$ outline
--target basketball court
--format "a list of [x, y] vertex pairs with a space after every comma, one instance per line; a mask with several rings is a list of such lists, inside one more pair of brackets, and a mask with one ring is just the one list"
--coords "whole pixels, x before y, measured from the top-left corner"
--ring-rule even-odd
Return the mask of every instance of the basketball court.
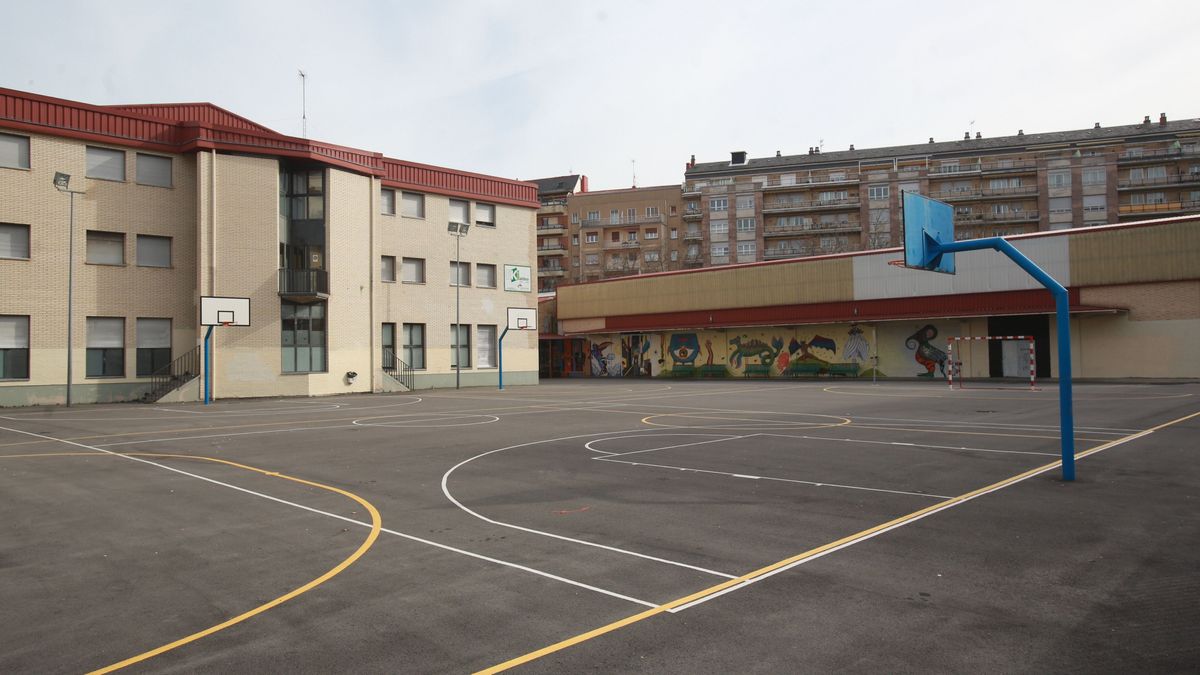
[[1055, 382], [1039, 382], [1038, 390], [952, 390], [938, 382], [595, 382], [407, 394], [9, 410], [0, 417], [0, 498], [6, 518], [0, 553], [5, 583], [0, 586], [0, 671], [90, 671], [124, 663], [140, 671], [460, 672], [512, 667], [528, 672], [601, 671], [710, 672], [857, 669], [1011, 670], [1188, 669], [1200, 656], [1187, 632], [1196, 622], [1194, 561], [1200, 526], [1194, 505], [1200, 474], [1192, 456], [1200, 423], [1200, 384], [1084, 384], [1075, 386], [1078, 479], [1061, 481]]

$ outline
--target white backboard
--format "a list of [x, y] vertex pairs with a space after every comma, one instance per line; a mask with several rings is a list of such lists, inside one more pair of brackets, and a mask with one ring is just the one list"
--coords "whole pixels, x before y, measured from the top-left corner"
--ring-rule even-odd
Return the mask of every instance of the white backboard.
[[229, 324], [235, 326], [250, 326], [250, 298], [207, 296], [202, 296], [200, 310], [200, 324], [206, 326]]
[[521, 330], [538, 331], [537, 312], [536, 308], [507, 307], [508, 317], [507, 329], [511, 330]]

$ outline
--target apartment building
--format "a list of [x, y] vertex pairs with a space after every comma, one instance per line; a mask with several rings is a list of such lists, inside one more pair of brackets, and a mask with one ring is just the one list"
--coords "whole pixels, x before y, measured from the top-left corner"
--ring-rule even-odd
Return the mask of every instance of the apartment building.
[[901, 241], [901, 191], [919, 192], [954, 205], [956, 236], [962, 239], [1027, 233], [1200, 212], [1200, 120], [1169, 121], [1164, 113], [1156, 121], [1147, 116], [1140, 124], [1059, 132], [987, 138], [965, 134], [962, 140], [890, 147], [826, 152], [816, 147], [801, 155], [750, 158], [745, 152], [732, 152], [729, 161], [697, 163], [694, 157], [689, 161], [682, 188], [683, 216], [696, 256], [688, 255], [686, 265], [695, 267], [788, 258], [898, 246]]
[[587, 177], [575, 174], [533, 180], [537, 186], [540, 205], [537, 215], [538, 292], [553, 292], [561, 281], [566, 280], [570, 266], [567, 258], [570, 227], [567, 206], [569, 196], [579, 192], [588, 192]]
[[[66, 400], [69, 361], [74, 402], [130, 400], [149, 394], [164, 373], [180, 385], [169, 397], [195, 398], [200, 296], [230, 296], [250, 299], [251, 326], [214, 329], [212, 392], [219, 397], [337, 394], [449, 385], [460, 372], [463, 385], [496, 384], [497, 342], [509, 307], [536, 307], [532, 275], [538, 188], [532, 184], [384, 157], [380, 154], [281, 134], [211, 104], [99, 106], [0, 88], [0, 405], [58, 404]], [[537, 377], [536, 339], [522, 331], [504, 339], [506, 380], [533, 384]], [[449, 222], [470, 225], [461, 240], [448, 233]], [[462, 318], [454, 320], [457, 295]]]

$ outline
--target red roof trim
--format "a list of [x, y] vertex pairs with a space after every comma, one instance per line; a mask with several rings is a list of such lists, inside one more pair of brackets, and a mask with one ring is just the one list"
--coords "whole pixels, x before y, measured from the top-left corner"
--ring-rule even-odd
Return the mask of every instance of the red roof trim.
[[0, 88], [0, 127], [161, 152], [185, 153], [211, 149], [309, 159], [368, 175], [392, 180], [397, 187], [407, 186], [426, 192], [532, 208], [539, 207], [536, 184], [385, 158], [382, 154], [279, 134], [211, 104], [154, 104], [127, 106], [98, 106], [4, 88]]
[[[716, 328], [764, 325], [768, 326], [881, 321], [910, 319], [919, 320], [938, 318], [1054, 313], [1055, 309], [1054, 299], [1046, 290], [1030, 290], [855, 301], [849, 301], [777, 306], [692, 311], [606, 317], [603, 329], [584, 331], [590, 333]], [[1079, 289], [1068, 289], [1071, 311], [1110, 311], [1117, 309], [1079, 305]]]

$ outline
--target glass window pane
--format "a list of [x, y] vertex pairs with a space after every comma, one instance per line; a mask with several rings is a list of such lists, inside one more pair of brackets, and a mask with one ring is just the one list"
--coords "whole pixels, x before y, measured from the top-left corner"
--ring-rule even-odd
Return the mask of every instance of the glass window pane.
[[465, 201], [451, 199], [449, 202], [449, 222], [464, 223], [469, 223], [469, 203]]
[[309, 219], [320, 219], [324, 217], [323, 200], [323, 196], [309, 196], [307, 206], [308, 210], [307, 217]]
[[87, 331], [86, 344], [88, 348], [124, 348], [124, 320], [120, 318], [94, 317], [87, 317], [86, 322]]
[[94, 231], [87, 231], [87, 243], [86, 262], [93, 264], [124, 265], [124, 235], [120, 233], [114, 233]]
[[488, 204], [477, 204], [475, 208], [476, 214], [476, 224], [486, 226], [495, 226], [495, 206]]
[[25, 349], [29, 347], [29, 316], [13, 316], [0, 316], [0, 349]]
[[0, 134], [0, 167], [30, 169], [29, 141], [28, 137], [6, 134]]
[[403, 211], [402, 215], [410, 217], [424, 218], [425, 212], [424, 195], [417, 193], [412, 193], [406, 192], [402, 194], [403, 204]]
[[282, 349], [282, 368], [283, 372], [296, 372], [296, 367], [295, 350], [289, 346]]
[[141, 348], [171, 348], [171, 319], [139, 318], [136, 321], [136, 347]]
[[307, 193], [310, 195], [318, 195], [323, 194], [323, 172], [319, 171], [315, 171], [307, 174]]
[[296, 356], [296, 372], [311, 372], [311, 349], [306, 346], [298, 346], [295, 348]]
[[311, 370], [316, 372], [325, 371], [325, 351], [324, 347], [318, 348], [314, 347], [311, 352]]

